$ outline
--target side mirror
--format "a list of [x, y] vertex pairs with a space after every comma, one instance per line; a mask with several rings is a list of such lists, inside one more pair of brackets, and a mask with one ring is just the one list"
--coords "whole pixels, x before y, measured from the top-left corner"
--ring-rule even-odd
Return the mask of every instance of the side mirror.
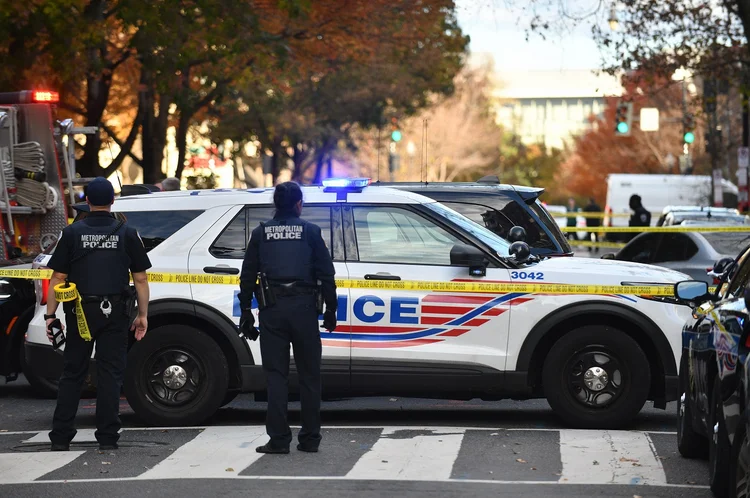
[[469, 267], [469, 274], [472, 276], [486, 276], [486, 268], [489, 262], [484, 253], [472, 245], [457, 244], [452, 247], [450, 254], [450, 261], [452, 266], [456, 266]]
[[679, 300], [691, 303], [702, 300], [708, 296], [709, 287], [706, 282], [698, 281], [682, 281], [674, 285], [674, 294]]
[[512, 243], [509, 249], [509, 253], [519, 262], [527, 261], [531, 254], [530, 247], [524, 242], [518, 241], [513, 243]]
[[519, 242], [525, 242], [527, 235], [526, 231], [523, 227], [519, 226], [513, 226], [508, 233], [508, 239], [510, 243]]
[[607, 254], [603, 254], [600, 259], [611, 260], [615, 260], [615, 253], [605, 253]]

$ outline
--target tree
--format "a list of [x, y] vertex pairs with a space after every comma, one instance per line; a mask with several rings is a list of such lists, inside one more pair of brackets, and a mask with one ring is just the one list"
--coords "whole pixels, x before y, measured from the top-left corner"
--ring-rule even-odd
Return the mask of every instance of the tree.
[[383, 127], [379, 141], [377, 133], [365, 131], [359, 133], [355, 143], [360, 150], [357, 156], [361, 172], [384, 179], [388, 166], [389, 146], [391, 132], [395, 127], [401, 132], [402, 140], [393, 146], [399, 157], [399, 167], [393, 178], [402, 181], [451, 181], [469, 179], [499, 163], [502, 133], [495, 121], [490, 93], [493, 87], [491, 77], [493, 70], [490, 64], [475, 66], [466, 66], [454, 79], [455, 91], [449, 96], [433, 95], [428, 108], [414, 116]]
[[[589, 132], [574, 138], [572, 152], [562, 166], [555, 183], [564, 186], [570, 194], [587, 197], [593, 196], [601, 203], [605, 202], [607, 185], [606, 176], [613, 173], [681, 173], [677, 159], [683, 153], [682, 102], [682, 89], [680, 83], [650, 78], [654, 83], [653, 87], [642, 86], [645, 79], [634, 73], [632, 78], [625, 78], [622, 100], [633, 102], [633, 116], [638, 116], [642, 107], [657, 107], [660, 112], [660, 127], [658, 132], [645, 132], [633, 121], [630, 137], [615, 136], [615, 116], [618, 97], [607, 97], [607, 106], [602, 118], [590, 117], [593, 126]], [[699, 121], [695, 133], [697, 138], [692, 147], [694, 164], [697, 171], [705, 170], [707, 160], [701, 151], [705, 149], [701, 125]], [[668, 159], [670, 154], [674, 162], [671, 166]]]
[[[288, 150], [295, 165], [294, 177], [299, 180], [319, 180], [327, 163], [330, 167], [333, 151], [343, 144], [351, 144], [351, 133], [358, 128], [368, 128], [395, 115], [408, 116], [424, 106], [431, 94], [450, 94], [453, 88], [453, 77], [462, 64], [468, 40], [461, 32], [456, 22], [451, 1], [431, 0], [417, 6], [408, 0], [394, 1], [347, 2], [342, 0], [322, 3], [333, 20], [325, 24], [330, 33], [318, 36], [323, 39], [305, 45], [291, 39], [289, 60], [281, 70], [274, 67], [265, 72], [250, 72], [233, 86], [232, 98], [216, 109], [213, 136], [215, 140], [232, 137], [246, 141], [258, 139], [264, 150], [272, 151], [274, 159], [272, 173], [275, 180], [279, 172], [278, 160]], [[315, 20], [324, 13], [313, 11], [308, 17]], [[312, 175], [308, 174], [308, 168], [314, 165]]]

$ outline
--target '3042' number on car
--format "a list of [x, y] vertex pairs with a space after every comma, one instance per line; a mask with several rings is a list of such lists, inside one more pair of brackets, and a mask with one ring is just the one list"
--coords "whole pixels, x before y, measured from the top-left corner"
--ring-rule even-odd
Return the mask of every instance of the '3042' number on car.
[[544, 274], [541, 272], [525, 272], [511, 271], [511, 279], [525, 279], [540, 280], [544, 280]]

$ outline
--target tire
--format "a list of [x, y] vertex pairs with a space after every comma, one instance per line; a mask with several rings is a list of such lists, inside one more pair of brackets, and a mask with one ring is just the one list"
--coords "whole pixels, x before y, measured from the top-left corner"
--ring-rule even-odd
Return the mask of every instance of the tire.
[[[650, 367], [646, 356], [636, 342], [619, 329], [605, 325], [580, 327], [567, 333], [553, 345], [545, 361], [542, 376], [545, 395], [554, 412], [568, 425], [577, 428], [602, 429], [619, 428], [630, 422], [642, 408], [648, 396], [651, 382]], [[601, 375], [602, 370], [607, 378], [584, 379], [587, 372]], [[586, 385], [587, 381], [592, 383], [590, 390]]]
[[[709, 436], [708, 440], [709, 454], [709, 485], [713, 493], [716, 498], [727, 498], [729, 488], [728, 484], [729, 478], [730, 456], [730, 450], [721, 401], [720, 382], [717, 373], [711, 395], [711, 407], [709, 415]], [[718, 424], [718, 431], [714, 431], [714, 426]]]
[[201, 424], [218, 410], [227, 393], [229, 371], [226, 358], [220, 348], [208, 335], [193, 327], [178, 325], [167, 325], [148, 332], [142, 340], [134, 344], [128, 354], [128, 366], [124, 384], [126, 397], [137, 416], [150, 425], [163, 426], [191, 426]]
[[687, 365], [687, 358], [684, 356], [680, 366], [679, 383], [679, 397], [677, 407], [677, 437], [678, 449], [681, 455], [686, 458], [695, 458], [706, 459], [708, 456], [708, 441], [706, 437], [696, 432], [693, 427], [693, 408], [690, 401], [689, 390], [689, 371]]
[[731, 449], [728, 486], [729, 490], [728, 494], [730, 498], [750, 498], [750, 446], [748, 440], [746, 428], [747, 420], [744, 414], [740, 420]]
[[33, 373], [25, 361], [25, 352], [22, 346], [20, 353], [22, 371], [26, 379], [29, 383], [34, 393], [39, 397], [46, 399], [57, 399], [58, 386], [57, 382], [44, 378]]

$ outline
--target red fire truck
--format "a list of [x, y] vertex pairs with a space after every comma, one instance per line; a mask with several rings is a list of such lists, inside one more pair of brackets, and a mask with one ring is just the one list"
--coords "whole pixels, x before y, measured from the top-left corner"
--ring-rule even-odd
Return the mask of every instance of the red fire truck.
[[[73, 214], [71, 207], [76, 201], [77, 190], [91, 179], [76, 178], [73, 135], [97, 133], [97, 127], [75, 128], [71, 119], [57, 120], [58, 93], [44, 90], [24, 91], [0, 93], [0, 268], [30, 268], [34, 258], [55, 242]], [[24, 334], [34, 309], [35, 295], [33, 281], [24, 279], [0, 278], [0, 375], [5, 376], [7, 382], [16, 380], [21, 372], [26, 372], [23, 351]], [[27, 379], [40, 394], [52, 395], [55, 391], [43, 381], [27, 374]]]

